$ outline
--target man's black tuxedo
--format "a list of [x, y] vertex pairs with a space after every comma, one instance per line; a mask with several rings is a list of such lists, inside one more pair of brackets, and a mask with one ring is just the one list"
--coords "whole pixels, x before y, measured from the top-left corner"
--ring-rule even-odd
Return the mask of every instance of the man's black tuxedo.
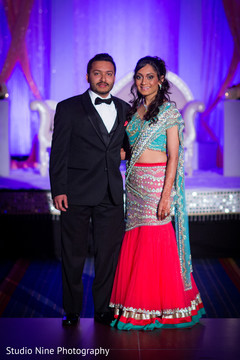
[[120, 149], [123, 143], [124, 135], [124, 125], [129, 105], [120, 99], [113, 97], [118, 116], [112, 131], [108, 133], [98, 113], [92, 104], [90, 97], [87, 90], [84, 94], [70, 98], [59, 103], [56, 110], [54, 125], [54, 129], [50, 161], [50, 179], [53, 199], [56, 195], [67, 194], [69, 203], [77, 205], [89, 205], [93, 206], [98, 204], [104, 196], [107, 188], [109, 186], [112, 198], [115, 204], [119, 204], [123, 202], [122, 178], [119, 170], [120, 162]]
[[93, 296], [95, 313], [106, 313], [109, 309], [109, 301], [119, 252], [122, 241], [124, 228], [123, 199], [123, 188], [122, 177], [119, 169], [120, 163], [120, 150], [124, 143], [126, 114], [130, 107], [127, 103], [115, 97], [113, 99], [117, 112], [117, 117], [110, 134], [94, 106], [87, 90], [84, 94], [61, 101], [57, 106], [54, 122], [54, 128], [50, 160], [50, 175], [51, 189], [53, 198], [58, 195], [67, 194], [68, 206], [67, 212], [61, 212], [62, 262], [63, 286], [63, 307], [67, 313], [80, 313], [83, 293], [82, 276], [84, 264], [87, 254], [87, 243], [90, 218], [92, 222], [94, 249], [95, 271], [95, 278], [93, 284]]

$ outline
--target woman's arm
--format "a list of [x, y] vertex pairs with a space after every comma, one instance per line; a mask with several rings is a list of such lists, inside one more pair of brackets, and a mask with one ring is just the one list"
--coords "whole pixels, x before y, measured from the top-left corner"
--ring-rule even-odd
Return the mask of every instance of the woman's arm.
[[168, 157], [166, 171], [165, 179], [162, 193], [158, 209], [158, 220], [162, 220], [170, 214], [170, 209], [171, 203], [170, 198], [173, 184], [175, 179], [178, 162], [179, 139], [178, 134], [178, 126], [173, 126], [167, 130], [167, 145]]
[[125, 153], [124, 148], [121, 148], [120, 153], [121, 160], [125, 160], [126, 158], [126, 151]]
[[128, 137], [126, 131], [125, 132], [123, 142], [120, 154], [121, 156], [121, 160], [128, 160], [130, 159], [131, 151]]

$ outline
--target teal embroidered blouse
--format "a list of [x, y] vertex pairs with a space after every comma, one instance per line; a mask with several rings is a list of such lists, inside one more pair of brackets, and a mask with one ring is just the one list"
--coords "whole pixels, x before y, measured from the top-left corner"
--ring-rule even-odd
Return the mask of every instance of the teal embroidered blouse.
[[[137, 112], [136, 114], [134, 114], [126, 129], [127, 134], [129, 139], [130, 146], [132, 147], [136, 140], [143, 126], [147, 123], [149, 124], [149, 122], [142, 120], [138, 114]], [[167, 137], [167, 132], [163, 133], [165, 134], [158, 132], [160, 133], [156, 135], [155, 139], [154, 139], [149, 143], [147, 148], [151, 150], [155, 150], [160, 151], [166, 153]]]

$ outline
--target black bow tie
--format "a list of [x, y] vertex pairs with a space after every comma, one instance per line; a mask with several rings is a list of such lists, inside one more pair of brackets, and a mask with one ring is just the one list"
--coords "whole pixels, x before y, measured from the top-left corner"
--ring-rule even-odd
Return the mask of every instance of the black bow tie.
[[110, 105], [112, 101], [112, 97], [107, 99], [105, 99], [97, 97], [95, 100], [95, 105], [98, 105], [104, 103]]

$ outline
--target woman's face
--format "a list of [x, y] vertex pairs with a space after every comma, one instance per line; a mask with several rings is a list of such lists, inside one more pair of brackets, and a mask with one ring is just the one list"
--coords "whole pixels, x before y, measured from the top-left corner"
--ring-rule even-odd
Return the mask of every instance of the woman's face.
[[142, 96], [154, 98], [156, 95], [158, 91], [159, 85], [161, 82], [158, 78], [157, 72], [155, 70], [151, 65], [147, 64], [139, 70], [136, 74], [135, 79], [135, 83], [138, 91]]

